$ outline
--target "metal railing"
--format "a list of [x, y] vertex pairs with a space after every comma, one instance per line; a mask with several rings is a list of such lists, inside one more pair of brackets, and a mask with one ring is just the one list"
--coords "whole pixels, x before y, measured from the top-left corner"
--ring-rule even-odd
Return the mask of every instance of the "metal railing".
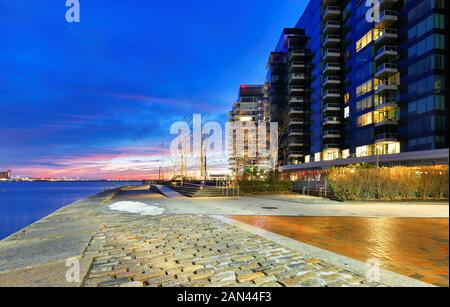
[[220, 189], [224, 197], [240, 197], [240, 189], [239, 184], [230, 180], [216, 180], [216, 188]]

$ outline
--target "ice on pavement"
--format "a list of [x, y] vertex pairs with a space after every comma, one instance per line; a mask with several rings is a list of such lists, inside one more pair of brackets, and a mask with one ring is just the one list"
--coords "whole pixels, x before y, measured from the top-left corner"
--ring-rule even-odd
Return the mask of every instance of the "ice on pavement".
[[143, 216], [152, 216], [161, 215], [166, 211], [162, 208], [156, 206], [148, 205], [144, 203], [128, 201], [120, 201], [109, 205], [109, 209], [115, 211], [119, 211], [123, 212], [139, 214]]

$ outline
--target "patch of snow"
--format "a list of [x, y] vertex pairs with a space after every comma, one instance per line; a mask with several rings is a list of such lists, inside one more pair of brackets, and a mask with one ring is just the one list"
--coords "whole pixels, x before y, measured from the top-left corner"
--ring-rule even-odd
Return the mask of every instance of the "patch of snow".
[[144, 203], [128, 201], [120, 201], [109, 205], [109, 209], [114, 211], [118, 211], [130, 213], [139, 214], [143, 216], [152, 216], [161, 215], [166, 211], [162, 208], [150, 205], [148, 205]]

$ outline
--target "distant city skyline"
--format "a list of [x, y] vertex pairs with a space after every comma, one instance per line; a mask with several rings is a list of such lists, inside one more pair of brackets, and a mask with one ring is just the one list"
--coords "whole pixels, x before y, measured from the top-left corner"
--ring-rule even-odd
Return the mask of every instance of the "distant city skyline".
[[268, 53], [273, 47], [283, 27], [294, 25], [308, 1], [265, 1], [263, 6], [258, 0], [240, 2], [234, 0], [221, 3], [201, 0], [189, 2], [173, 1], [166, 3], [147, 1], [124, 2], [120, 1], [81, 1], [81, 24], [70, 24], [65, 21], [66, 7], [53, 1], [43, 0], [31, 7], [27, 1], [12, 1], [0, 0], [0, 58], [0, 169], [11, 169], [15, 175], [27, 177], [64, 177], [94, 179], [138, 179], [158, 176], [158, 168], [164, 155], [168, 155], [168, 148], [171, 138], [169, 130], [171, 124], [195, 113], [207, 114], [209, 120], [225, 121], [230, 104], [238, 97], [236, 89], [240, 83], [262, 83]]

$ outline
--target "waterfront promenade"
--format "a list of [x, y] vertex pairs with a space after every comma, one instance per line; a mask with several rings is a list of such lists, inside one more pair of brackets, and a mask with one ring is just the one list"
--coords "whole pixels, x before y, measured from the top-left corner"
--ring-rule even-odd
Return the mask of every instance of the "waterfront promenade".
[[[68, 206], [0, 242], [0, 286], [242, 286], [360, 286], [426, 286], [428, 281], [436, 285], [445, 285], [445, 275], [448, 284], [448, 271], [442, 271], [442, 264], [448, 263], [448, 205], [417, 203], [409, 206], [385, 204], [342, 204], [323, 199], [298, 196], [281, 197], [276, 195], [256, 198], [224, 199], [204, 199], [168, 198], [144, 189], [133, 189], [132, 191], [106, 192]], [[382, 261], [381, 281], [367, 284], [365, 256], [348, 254], [344, 249], [335, 249], [333, 245], [342, 245], [344, 237], [337, 238], [357, 224], [346, 221], [347, 226], [335, 227], [341, 218], [373, 219], [395, 228], [393, 235], [403, 234], [409, 248], [422, 248], [420, 240], [425, 242], [434, 259], [428, 259], [427, 269], [418, 274], [399, 274], [398, 266], [385, 267], [386, 259]], [[108, 205], [120, 201], [133, 201], [164, 208], [164, 214], [157, 216], [146, 216], [109, 210]], [[66, 279], [66, 260], [75, 257], [80, 260], [81, 280], [70, 284]], [[389, 249], [398, 255], [410, 251], [399, 241], [388, 240], [382, 257], [389, 257]], [[408, 223], [396, 223], [406, 218], [412, 223], [444, 223], [427, 233], [426, 229], [409, 229]], [[378, 240], [378, 249], [391, 233], [378, 233], [375, 226], [365, 234]], [[360, 238], [364, 232], [359, 224], [360, 241], [347, 242], [346, 249], [359, 248], [353, 244], [371, 245]], [[326, 223], [310, 220], [313, 216], [339, 220]], [[272, 227], [275, 222], [294, 223], [285, 227]], [[407, 239], [421, 233], [424, 239], [415, 241]], [[447, 222], [447, 232], [441, 232]], [[375, 256], [368, 251], [367, 258]], [[431, 276], [434, 271], [441, 277]], [[299, 224], [303, 229], [295, 231]], [[323, 233], [322, 242], [317, 239]], [[283, 219], [270, 221], [274, 217]], [[331, 242], [328, 247], [323, 242]]]

